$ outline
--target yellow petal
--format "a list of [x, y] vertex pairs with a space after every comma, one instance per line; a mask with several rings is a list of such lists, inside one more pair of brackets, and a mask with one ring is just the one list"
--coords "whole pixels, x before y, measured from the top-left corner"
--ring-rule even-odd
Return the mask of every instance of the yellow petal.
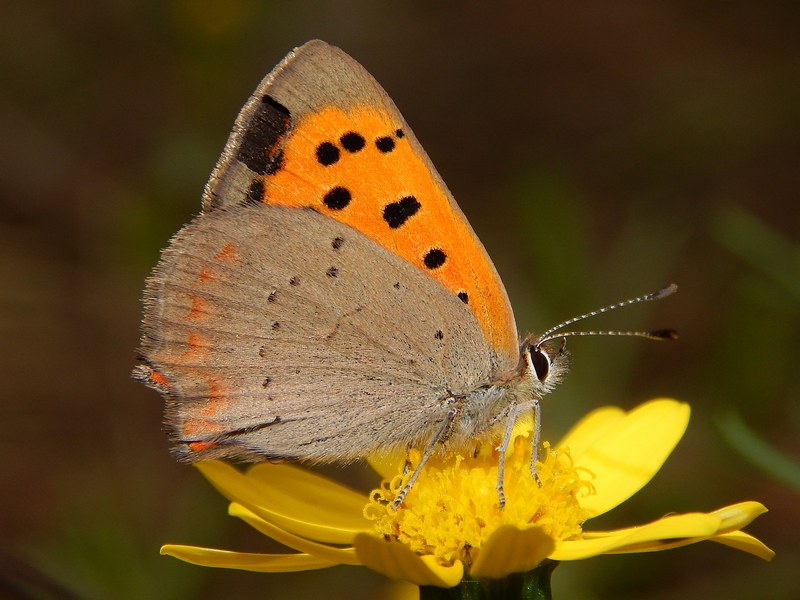
[[717, 542], [754, 555], [767, 561], [771, 561], [775, 554], [775, 552], [758, 539], [750, 535], [740, 531], [722, 534], [711, 538], [711, 541]]
[[608, 553], [615, 554], [642, 553], [669, 550], [697, 543], [703, 541], [715, 541], [755, 555], [767, 561], [771, 560], [775, 553], [759, 540], [742, 532], [734, 532], [710, 536], [692, 537], [663, 541], [658, 540], [631, 545]]
[[492, 534], [481, 549], [470, 569], [470, 576], [477, 578], [500, 579], [511, 573], [528, 571], [537, 566], [555, 550], [555, 541], [538, 527], [522, 530], [510, 525], [503, 525]]
[[[716, 531], [710, 536], [706, 534], [681, 536], [673, 534], [664, 539], [647, 539], [634, 542], [634, 538], [629, 538], [622, 546], [616, 549], [606, 551], [610, 553], [626, 553], [659, 551], [676, 548], [696, 543], [700, 541], [709, 540], [732, 546], [765, 559], [770, 560], [775, 553], [757, 539], [738, 531], [750, 523], [757, 517], [768, 510], [759, 502], [749, 501], [727, 506], [712, 512], [706, 516], [717, 518]], [[584, 540], [615, 537], [634, 531], [641, 528], [630, 528], [611, 532], [584, 532]], [[667, 517], [664, 521], [674, 517]]]
[[685, 514], [668, 516], [642, 526], [607, 532], [583, 532], [583, 539], [556, 542], [556, 548], [549, 558], [556, 560], [578, 560], [602, 554], [653, 550], [665, 548], [665, 539], [671, 543], [677, 539], [689, 538], [706, 539], [716, 534], [721, 522], [717, 516], [700, 513], [689, 513]]
[[[419, 557], [422, 562], [435, 576], [443, 584], [432, 583], [429, 585], [437, 585], [437, 587], [442, 587], [449, 588], [454, 587], [460, 583], [464, 575], [464, 565], [460, 560], [456, 560], [453, 565], [449, 566], [441, 565], [433, 555], [424, 555]], [[426, 584], [415, 583], [417, 586]]]
[[572, 427], [556, 447], [568, 447], [572, 456], [578, 456], [584, 453], [592, 444], [595, 440], [603, 435], [612, 427], [624, 418], [626, 413], [622, 409], [617, 407], [608, 406], [596, 409], [584, 417]]
[[368, 524], [360, 530], [328, 524], [316, 522], [313, 514], [307, 516], [310, 518], [294, 518], [245, 501], [242, 498], [241, 503], [232, 502], [228, 510], [231, 516], [241, 517], [241, 514], [234, 508], [245, 506], [252, 508], [251, 516], [257, 516], [262, 520], [275, 525], [289, 532], [314, 541], [335, 544], [351, 544], [354, 535], [360, 531], [370, 529]]
[[761, 502], [749, 501], [727, 506], [712, 512], [713, 514], [721, 519], [721, 525], [719, 531], [725, 533], [736, 531], [745, 527], [762, 514], [769, 511]]
[[319, 504], [323, 497], [326, 510], [335, 514], [337, 519], [342, 515], [350, 515], [355, 514], [360, 516], [366, 503], [364, 494], [357, 492], [330, 479], [307, 470], [290, 464], [275, 464], [267, 462], [263, 462], [255, 465], [247, 471], [247, 477], [260, 482], [270, 489], [278, 489], [288, 496], [295, 498], [299, 497], [308, 499], [310, 503]]
[[[673, 400], [663, 399], [644, 403], [607, 427], [614, 418], [612, 413], [593, 417], [604, 430], [603, 434], [594, 438], [589, 446], [578, 442], [578, 453], [571, 449], [571, 454], [575, 467], [588, 469], [595, 476], [591, 481], [597, 493], [581, 499], [581, 507], [587, 510], [590, 518], [606, 512], [626, 500], [644, 486], [658, 471], [681, 438], [688, 424], [690, 410], [688, 405]], [[578, 441], [591, 437], [591, 431], [579, 431], [572, 438]]]
[[221, 461], [205, 461], [195, 464], [205, 477], [224, 495], [232, 501], [259, 507], [263, 510], [262, 517], [277, 524], [287, 530], [318, 541], [333, 543], [349, 543], [357, 532], [373, 529], [371, 523], [363, 517], [363, 508], [366, 502], [366, 497], [325, 478], [288, 465], [262, 463], [252, 468], [246, 475]]
[[163, 555], [169, 555], [189, 563], [202, 566], [245, 570], [259, 572], [291, 572], [318, 569], [333, 566], [337, 563], [306, 554], [277, 554], [241, 553], [215, 549], [181, 545], [168, 544], [163, 546], [159, 552]]
[[380, 452], [370, 455], [367, 459], [368, 464], [380, 475], [382, 479], [390, 480], [400, 473], [407, 456], [407, 450], [397, 450], [392, 452]]
[[355, 536], [354, 545], [358, 558], [364, 565], [373, 570], [394, 579], [403, 579], [420, 586], [434, 586], [448, 588], [456, 586], [463, 578], [463, 564], [459, 561], [448, 567], [438, 564], [433, 556], [421, 556], [413, 552], [404, 544], [394, 541], [384, 541], [372, 535], [362, 533]]
[[338, 548], [314, 542], [293, 534], [269, 522], [259, 514], [259, 508], [254, 506], [246, 507], [236, 503], [232, 503], [229, 507], [229, 514], [240, 518], [265, 535], [293, 549], [338, 563], [356, 565], [360, 564], [353, 548]]
[[391, 580], [384, 588], [383, 593], [379, 593], [375, 596], [384, 600], [420, 600], [420, 590], [418, 586], [406, 581], [396, 580]]

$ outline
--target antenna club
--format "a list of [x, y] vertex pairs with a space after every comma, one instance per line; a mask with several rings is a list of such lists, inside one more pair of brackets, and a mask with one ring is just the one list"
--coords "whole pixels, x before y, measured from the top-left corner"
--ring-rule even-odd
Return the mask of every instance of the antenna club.
[[678, 291], [678, 287], [676, 283], [670, 283], [669, 285], [653, 293], [652, 299], [661, 299], [671, 295]]
[[668, 327], [667, 329], [655, 330], [651, 332], [649, 336], [653, 339], [658, 340], [677, 340], [679, 336], [677, 331]]

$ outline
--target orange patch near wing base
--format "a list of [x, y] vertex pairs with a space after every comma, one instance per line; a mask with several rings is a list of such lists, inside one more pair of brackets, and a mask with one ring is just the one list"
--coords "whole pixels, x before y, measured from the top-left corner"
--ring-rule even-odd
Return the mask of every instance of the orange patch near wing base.
[[465, 302], [476, 317], [495, 350], [513, 369], [518, 355], [518, 343], [512, 311], [501, 282], [488, 256], [466, 220], [424, 157], [420, 155], [399, 122], [392, 120], [391, 116], [367, 106], [359, 106], [349, 111], [332, 106], [300, 119], [283, 147], [283, 168], [265, 179], [264, 203], [295, 207], [311, 207], [354, 228], [433, 277]]

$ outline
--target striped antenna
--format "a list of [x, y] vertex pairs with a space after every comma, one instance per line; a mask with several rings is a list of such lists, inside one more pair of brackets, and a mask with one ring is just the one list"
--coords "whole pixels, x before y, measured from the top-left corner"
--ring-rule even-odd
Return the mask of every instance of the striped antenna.
[[564, 328], [576, 322], [632, 305], [664, 298], [674, 294], [677, 290], [677, 285], [673, 283], [665, 287], [650, 293], [600, 308], [565, 321], [548, 330], [541, 335], [536, 343], [535, 348], [538, 350], [542, 344], [553, 339], [582, 336], [619, 336], [640, 337], [657, 340], [677, 339], [678, 335], [674, 329], [664, 329], [648, 331], [560, 331]]

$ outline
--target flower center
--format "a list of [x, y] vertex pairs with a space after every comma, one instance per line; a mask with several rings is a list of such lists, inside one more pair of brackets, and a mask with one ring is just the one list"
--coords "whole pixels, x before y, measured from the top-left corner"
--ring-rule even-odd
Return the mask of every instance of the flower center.
[[448, 453], [431, 457], [404, 501], [396, 512], [390, 507], [392, 501], [413, 472], [421, 456], [418, 450], [409, 450], [408, 468], [372, 492], [363, 514], [373, 522], [379, 535], [405, 543], [418, 554], [435, 556], [442, 565], [451, 565], [457, 558], [468, 566], [472, 563], [471, 549], [480, 549], [490, 536], [499, 526], [508, 524], [524, 529], [536, 526], [555, 539], [565, 540], [578, 535], [587, 516], [578, 499], [594, 492], [586, 472], [583, 479], [573, 465], [567, 449], [554, 449], [545, 441], [543, 459], [536, 463], [542, 483], [540, 488], [533, 478], [530, 469], [530, 439], [521, 435], [516, 437], [512, 449], [506, 457], [505, 486], [506, 506], [500, 509], [496, 487], [498, 471], [498, 453], [490, 443], [480, 445], [472, 454]]

